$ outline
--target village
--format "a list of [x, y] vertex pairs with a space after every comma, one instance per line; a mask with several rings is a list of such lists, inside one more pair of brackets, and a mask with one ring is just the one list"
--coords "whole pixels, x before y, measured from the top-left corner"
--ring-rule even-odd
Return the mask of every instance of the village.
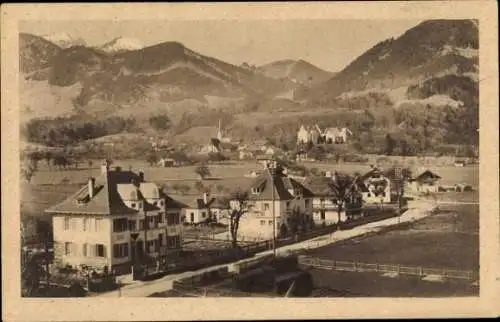
[[[32, 293], [42, 285], [63, 285], [80, 294], [110, 291], [119, 286], [117, 280], [139, 281], [161, 278], [166, 275], [237, 261], [253, 256], [259, 252], [273, 250], [276, 264], [276, 248], [331, 234], [369, 224], [401, 217], [410, 209], [408, 205], [435, 193], [449, 191], [460, 192], [473, 191], [472, 185], [440, 185], [440, 175], [422, 167], [418, 173], [413, 173], [409, 168], [397, 165], [383, 168], [375, 165], [366, 165], [364, 171], [347, 172], [332, 170], [321, 170], [305, 175], [296, 171], [297, 164], [275, 157], [274, 153], [262, 153], [256, 161], [260, 168], [245, 174], [248, 184], [215, 193], [207, 191], [186, 195], [173, 195], [163, 189], [154, 177], [148, 177], [141, 170], [125, 169], [106, 160], [101, 161], [98, 176], [88, 178], [87, 183], [71, 193], [67, 198], [45, 209], [45, 214], [50, 216], [52, 241], [46, 240], [44, 245], [37, 250], [25, 243], [24, 262], [25, 268], [40, 263], [37, 274], [25, 270]], [[344, 144], [352, 134], [347, 128], [322, 130], [301, 126], [297, 134], [299, 144]], [[232, 141], [223, 137], [220, 122], [216, 137], [209, 140], [202, 153], [222, 153], [221, 145]], [[161, 159], [156, 166], [177, 168], [184, 166], [172, 160]]]

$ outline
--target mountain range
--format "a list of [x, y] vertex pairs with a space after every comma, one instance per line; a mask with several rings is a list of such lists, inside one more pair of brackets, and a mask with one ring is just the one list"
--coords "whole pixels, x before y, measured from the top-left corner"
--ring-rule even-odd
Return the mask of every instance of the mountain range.
[[[96, 47], [87, 46], [84, 42], [67, 37], [42, 37], [20, 32], [20, 56], [22, 116], [25, 121], [43, 116], [93, 115], [97, 117], [115, 115], [125, 115], [140, 118], [164, 111], [178, 122], [183, 114], [214, 110], [226, 110], [237, 121], [233, 127], [237, 130], [251, 125], [249, 114], [270, 121], [270, 127], [276, 130], [276, 123], [292, 117], [297, 124], [306, 117], [317, 115], [320, 122], [326, 119], [320, 115], [332, 115], [340, 111], [371, 110], [406, 107], [415, 110], [425, 106], [460, 107], [460, 113], [470, 113], [477, 124], [476, 110], [478, 103], [478, 55], [479, 47], [477, 22], [469, 20], [428, 20], [410, 29], [398, 38], [383, 40], [356, 58], [342, 70], [336, 73], [323, 70], [304, 60], [280, 60], [261, 66], [253, 66], [246, 63], [238, 66], [196, 52], [177, 42], [165, 42], [145, 47], [137, 40], [120, 37]], [[279, 110], [279, 118], [271, 116]]]

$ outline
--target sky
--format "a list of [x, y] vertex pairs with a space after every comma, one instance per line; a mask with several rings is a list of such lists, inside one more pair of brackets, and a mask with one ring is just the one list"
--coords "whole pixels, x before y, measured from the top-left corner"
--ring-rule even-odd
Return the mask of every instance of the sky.
[[303, 59], [323, 69], [334, 72], [339, 71], [361, 54], [379, 42], [392, 37], [396, 38], [422, 21], [416, 20], [328, 20], [312, 19], [310, 20], [224, 20], [170, 21], [94, 21], [85, 20], [77, 21], [24, 21], [19, 23], [19, 31], [41, 36], [56, 33], [66, 33], [76, 38], [83, 38], [90, 46], [99, 45], [120, 36], [138, 39], [143, 45], [152, 45], [167, 41], [179, 41], [187, 47], [201, 54], [219, 59], [237, 65], [245, 62], [258, 66], [278, 60], [291, 59]]

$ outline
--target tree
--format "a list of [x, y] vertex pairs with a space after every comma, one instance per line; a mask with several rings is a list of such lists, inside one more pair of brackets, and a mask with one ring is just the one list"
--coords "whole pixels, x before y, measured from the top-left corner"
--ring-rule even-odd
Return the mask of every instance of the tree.
[[344, 208], [344, 204], [349, 201], [353, 194], [356, 182], [358, 177], [353, 178], [347, 174], [343, 174], [335, 172], [329, 185], [330, 190], [332, 194], [332, 200], [337, 206], [338, 218], [338, 222], [341, 223], [341, 213]]
[[162, 115], [151, 116], [149, 119], [149, 124], [156, 130], [167, 130], [171, 125], [171, 121], [167, 115], [165, 114], [160, 114]]
[[230, 196], [230, 204], [231, 208], [228, 213], [229, 219], [229, 227], [231, 236], [232, 246], [237, 248], [237, 235], [241, 218], [250, 211], [251, 207], [248, 201], [248, 193], [239, 189], [232, 192]]
[[223, 185], [219, 184], [218, 183], [215, 187], [215, 189], [219, 195], [220, 194], [223, 193], [225, 191], [225, 187]]
[[157, 162], [157, 157], [155, 153], [149, 153], [146, 160], [150, 166], [154, 166]]
[[27, 183], [30, 183], [33, 176], [36, 171], [36, 169], [32, 163], [31, 162], [27, 164], [24, 164], [21, 169], [21, 174]]
[[207, 176], [211, 174], [211, 173], [208, 167], [205, 163], [202, 163], [194, 169], [195, 173], [199, 176], [201, 180], [204, 180]]
[[392, 155], [395, 147], [395, 141], [391, 136], [390, 134], [386, 134], [385, 141], [386, 141], [385, 150], [385, 154], [388, 155]]
[[51, 152], [49, 151], [45, 151], [47, 152], [43, 153], [43, 157], [46, 161], [48, 167], [50, 168], [52, 157], [53, 157]]
[[58, 155], [53, 158], [53, 162], [54, 166], [60, 167], [59, 168], [59, 169], [66, 168], [70, 163], [68, 159], [64, 156], [62, 155]]

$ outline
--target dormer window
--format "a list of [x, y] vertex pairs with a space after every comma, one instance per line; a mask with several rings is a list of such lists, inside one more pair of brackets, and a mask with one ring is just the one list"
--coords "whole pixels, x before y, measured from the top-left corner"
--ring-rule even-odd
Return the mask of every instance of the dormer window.
[[160, 206], [163, 206], [164, 205], [164, 201], [162, 200], [160, 200], [159, 203]]
[[131, 207], [134, 208], [136, 207], [136, 203], [131, 203]]
[[260, 189], [258, 188], [252, 188], [252, 193], [255, 194], [259, 194], [260, 193]]

